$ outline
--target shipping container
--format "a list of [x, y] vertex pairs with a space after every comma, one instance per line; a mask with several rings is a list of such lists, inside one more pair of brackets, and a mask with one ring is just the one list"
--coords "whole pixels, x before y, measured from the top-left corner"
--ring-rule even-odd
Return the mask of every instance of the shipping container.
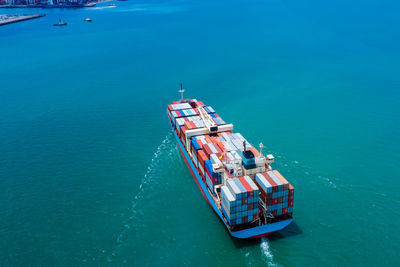
[[[246, 238], [255, 236], [259, 237], [283, 228], [291, 222], [293, 211], [294, 188], [277, 170], [270, 171], [272, 161], [262, 157], [261, 153], [255, 148], [239, 133], [234, 133], [232, 124], [227, 124], [212, 107], [206, 106], [200, 101], [192, 99], [177, 101], [167, 106], [167, 114], [170, 120], [172, 128], [183, 156], [192, 163], [187, 165], [203, 194], [216, 212], [226, 220], [226, 225], [230, 233], [235, 237]], [[214, 131], [209, 131], [204, 122], [203, 117], [198, 115], [200, 110], [209, 114], [205, 120], [213, 120], [219, 127]]]

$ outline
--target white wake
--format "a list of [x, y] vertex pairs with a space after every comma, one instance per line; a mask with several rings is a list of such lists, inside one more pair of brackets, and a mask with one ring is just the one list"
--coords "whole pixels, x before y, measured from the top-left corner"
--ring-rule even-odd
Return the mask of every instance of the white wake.
[[136, 208], [141, 199], [143, 198], [145, 190], [150, 187], [147, 185], [153, 185], [157, 182], [153, 179], [158, 176], [155, 174], [156, 170], [159, 170], [160, 164], [163, 161], [159, 159], [165, 157], [171, 157], [173, 151], [172, 138], [172, 134], [170, 133], [163, 139], [161, 143], [157, 148], [152, 158], [150, 163], [147, 168], [145, 173], [138, 188], [138, 192], [134, 195], [131, 206], [132, 214], [126, 221], [123, 229], [117, 238], [117, 244], [113, 251], [107, 258], [108, 261], [111, 262], [115, 259], [117, 255], [124, 243], [127, 238], [129, 232], [133, 225], [135, 226], [135, 231], [137, 231], [140, 225], [134, 222], [136, 222], [138, 212]]
[[268, 266], [274, 267], [275, 266], [279, 266], [275, 263], [274, 262], [274, 257], [272, 251], [271, 251], [269, 242], [267, 238], [265, 237], [264, 236], [261, 240], [260, 248], [267, 261]]

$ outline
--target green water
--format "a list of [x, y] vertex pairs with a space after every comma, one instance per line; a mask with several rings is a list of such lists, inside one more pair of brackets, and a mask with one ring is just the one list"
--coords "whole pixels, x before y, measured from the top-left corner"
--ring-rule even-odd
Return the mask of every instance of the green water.
[[[400, 159], [400, 52], [400, 33], [399, 4], [395, 1], [302, 1], [264, 1], [139, 1], [117, 2], [117, 7], [73, 10], [45, 10], [47, 17], [0, 27], [0, 266], [141, 266], [145, 265], [234, 266], [392, 266], [399, 265], [400, 233], [399, 163]], [[232, 123], [253, 145], [263, 141], [267, 151], [277, 157], [274, 165], [295, 187], [295, 222], [286, 229], [263, 240], [243, 241], [232, 239], [202, 196], [180, 156], [165, 113], [166, 105], [179, 97], [177, 92], [180, 81], [185, 84], [187, 97], [200, 99], [214, 107], [224, 120]], [[52, 27], [59, 17], [68, 22], [68, 27]], [[83, 23], [84, 17], [92, 17], [93, 23]]]

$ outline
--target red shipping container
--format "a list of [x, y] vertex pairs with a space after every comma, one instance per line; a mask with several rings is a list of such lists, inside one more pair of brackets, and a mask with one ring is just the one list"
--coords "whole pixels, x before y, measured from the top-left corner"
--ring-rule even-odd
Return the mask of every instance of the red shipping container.
[[213, 154], [213, 153], [209, 146], [207, 145], [209, 144], [204, 144], [203, 147], [203, 149], [207, 155], [208, 159], [210, 155]]
[[278, 191], [278, 187], [274, 180], [266, 173], [265, 172], [261, 174], [266, 178], [266, 179], [272, 186], [272, 190], [273, 192], [277, 192]]
[[288, 207], [293, 207], [293, 201], [289, 201], [288, 203]]
[[248, 205], [248, 210], [252, 210], [253, 208], [253, 204], [251, 203], [249, 204]]
[[198, 153], [198, 160], [201, 165], [203, 167], [203, 171], [205, 166], [205, 161], [208, 160], [207, 156], [203, 150], [198, 150], [197, 155]]
[[179, 104], [181, 102], [179, 101], [173, 101], [172, 104]]
[[215, 153], [221, 155], [223, 154], [223, 150], [221, 150], [221, 149], [217, 144], [216, 142], [214, 145], [214, 146], [217, 150], [219, 152]]
[[181, 127], [180, 135], [181, 137], [184, 136], [185, 131], [186, 133], [187, 127], [185, 125]]
[[207, 169], [206, 167], [205, 171], [208, 176], [209, 176], [212, 183], [215, 184], [218, 182], [218, 178], [216, 177], [212, 177], [208, 170]]
[[242, 218], [242, 223], [247, 223], [248, 222], [248, 218], [249, 217], [245, 216], [243, 217]]
[[282, 214], [287, 214], [287, 208], [283, 208], [282, 210]]
[[272, 198], [272, 203], [273, 205], [278, 204], [278, 200], [279, 199], [275, 198], [273, 200]]
[[184, 125], [187, 129], [191, 129], [191, 126], [188, 121], [185, 121]]
[[254, 194], [254, 193], [251, 187], [244, 178], [245, 177], [240, 177], [238, 178], [241, 183], [245, 188], [247, 192], [248, 196], [248, 197], [252, 197]]
[[189, 124], [190, 124], [192, 128], [190, 129], [196, 129], [197, 127], [193, 121], [190, 121]]
[[242, 205], [248, 204], [247, 203], [247, 198], [243, 198], [245, 199], [242, 199]]
[[223, 143], [221, 142], [217, 142], [217, 146], [222, 150], [220, 151], [225, 151], [225, 147]]
[[205, 104], [201, 101], [197, 101], [196, 104], [197, 107], [205, 107]]

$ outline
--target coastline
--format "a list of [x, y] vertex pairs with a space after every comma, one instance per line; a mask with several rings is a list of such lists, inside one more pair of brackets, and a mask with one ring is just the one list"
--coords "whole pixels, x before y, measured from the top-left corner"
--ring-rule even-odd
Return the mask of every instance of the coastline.
[[[117, 0], [100, 0], [98, 1], [84, 4], [72, 5], [0, 5], [0, 8], [77, 8], [94, 7], [98, 4], [100, 4], [110, 2], [119, 1]], [[121, 0], [124, 1], [129, 1], [127, 0]]]
[[0, 20], [0, 26], [6, 25], [8, 24], [15, 23], [28, 20], [39, 18], [45, 16], [45, 14], [35, 14], [31, 15], [0, 15], [1, 18], [1, 16], [5, 16], [8, 17], [3, 20]]

